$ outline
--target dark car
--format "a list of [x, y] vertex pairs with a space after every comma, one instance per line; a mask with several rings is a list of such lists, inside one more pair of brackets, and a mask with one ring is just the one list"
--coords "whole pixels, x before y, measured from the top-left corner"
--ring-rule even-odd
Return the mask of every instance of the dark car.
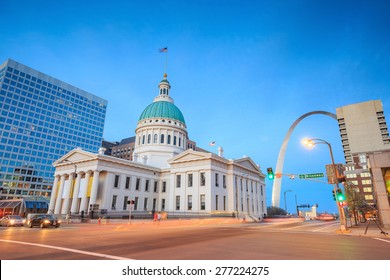
[[39, 226], [42, 228], [46, 227], [53, 226], [57, 228], [60, 226], [61, 222], [61, 220], [57, 219], [57, 217], [53, 215], [49, 214], [36, 214], [38, 215], [33, 215], [33, 216], [27, 219], [26, 225], [31, 228], [34, 226]]
[[3, 226], [8, 226], [6, 227], [13, 226], [23, 226], [25, 222], [25, 219], [18, 215], [7, 215], [0, 219], [0, 225]]

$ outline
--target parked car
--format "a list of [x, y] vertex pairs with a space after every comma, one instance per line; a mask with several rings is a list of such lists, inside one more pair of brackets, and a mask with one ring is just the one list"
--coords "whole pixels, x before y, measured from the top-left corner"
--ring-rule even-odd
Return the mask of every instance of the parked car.
[[61, 222], [56, 216], [49, 214], [38, 214], [36, 215], [30, 216], [27, 220], [26, 225], [31, 228], [34, 226], [38, 226], [42, 228], [46, 227], [53, 226], [57, 228], [60, 226]]
[[25, 223], [25, 219], [22, 217], [18, 215], [6, 215], [0, 219], [0, 225], [3, 226], [8, 226], [6, 227], [13, 226], [23, 226]]

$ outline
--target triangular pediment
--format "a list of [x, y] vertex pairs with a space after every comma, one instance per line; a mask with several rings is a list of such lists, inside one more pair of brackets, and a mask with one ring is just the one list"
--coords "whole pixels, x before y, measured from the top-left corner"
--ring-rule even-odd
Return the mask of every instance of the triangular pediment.
[[208, 153], [200, 152], [192, 150], [187, 150], [174, 157], [169, 161], [170, 164], [189, 161], [194, 161], [206, 159], [209, 159], [211, 155]]
[[76, 162], [92, 160], [97, 158], [97, 154], [94, 154], [83, 150], [78, 148], [75, 149], [69, 152], [59, 159], [54, 162], [53, 165], [56, 165], [66, 163], [72, 163]]
[[249, 169], [256, 170], [256, 171], [260, 171], [259, 167], [256, 165], [250, 157], [245, 157], [240, 159], [234, 160], [234, 163], [245, 167]]

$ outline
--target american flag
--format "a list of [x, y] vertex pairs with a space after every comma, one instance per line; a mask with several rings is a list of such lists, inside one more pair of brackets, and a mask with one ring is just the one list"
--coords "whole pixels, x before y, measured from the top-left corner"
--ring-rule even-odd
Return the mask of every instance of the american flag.
[[167, 52], [168, 50], [168, 48], [166, 47], [162, 48], [158, 51], [161, 52]]

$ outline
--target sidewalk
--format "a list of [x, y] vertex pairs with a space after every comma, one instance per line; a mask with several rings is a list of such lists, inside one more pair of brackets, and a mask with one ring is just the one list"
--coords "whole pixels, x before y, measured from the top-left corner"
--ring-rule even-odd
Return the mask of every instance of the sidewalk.
[[337, 231], [338, 234], [342, 234], [358, 236], [367, 237], [373, 237], [389, 239], [390, 241], [390, 229], [383, 228], [381, 229], [373, 222], [371, 222], [368, 226], [368, 222], [364, 222], [366, 223], [360, 223], [356, 226], [349, 226], [345, 232], [340, 231]]

